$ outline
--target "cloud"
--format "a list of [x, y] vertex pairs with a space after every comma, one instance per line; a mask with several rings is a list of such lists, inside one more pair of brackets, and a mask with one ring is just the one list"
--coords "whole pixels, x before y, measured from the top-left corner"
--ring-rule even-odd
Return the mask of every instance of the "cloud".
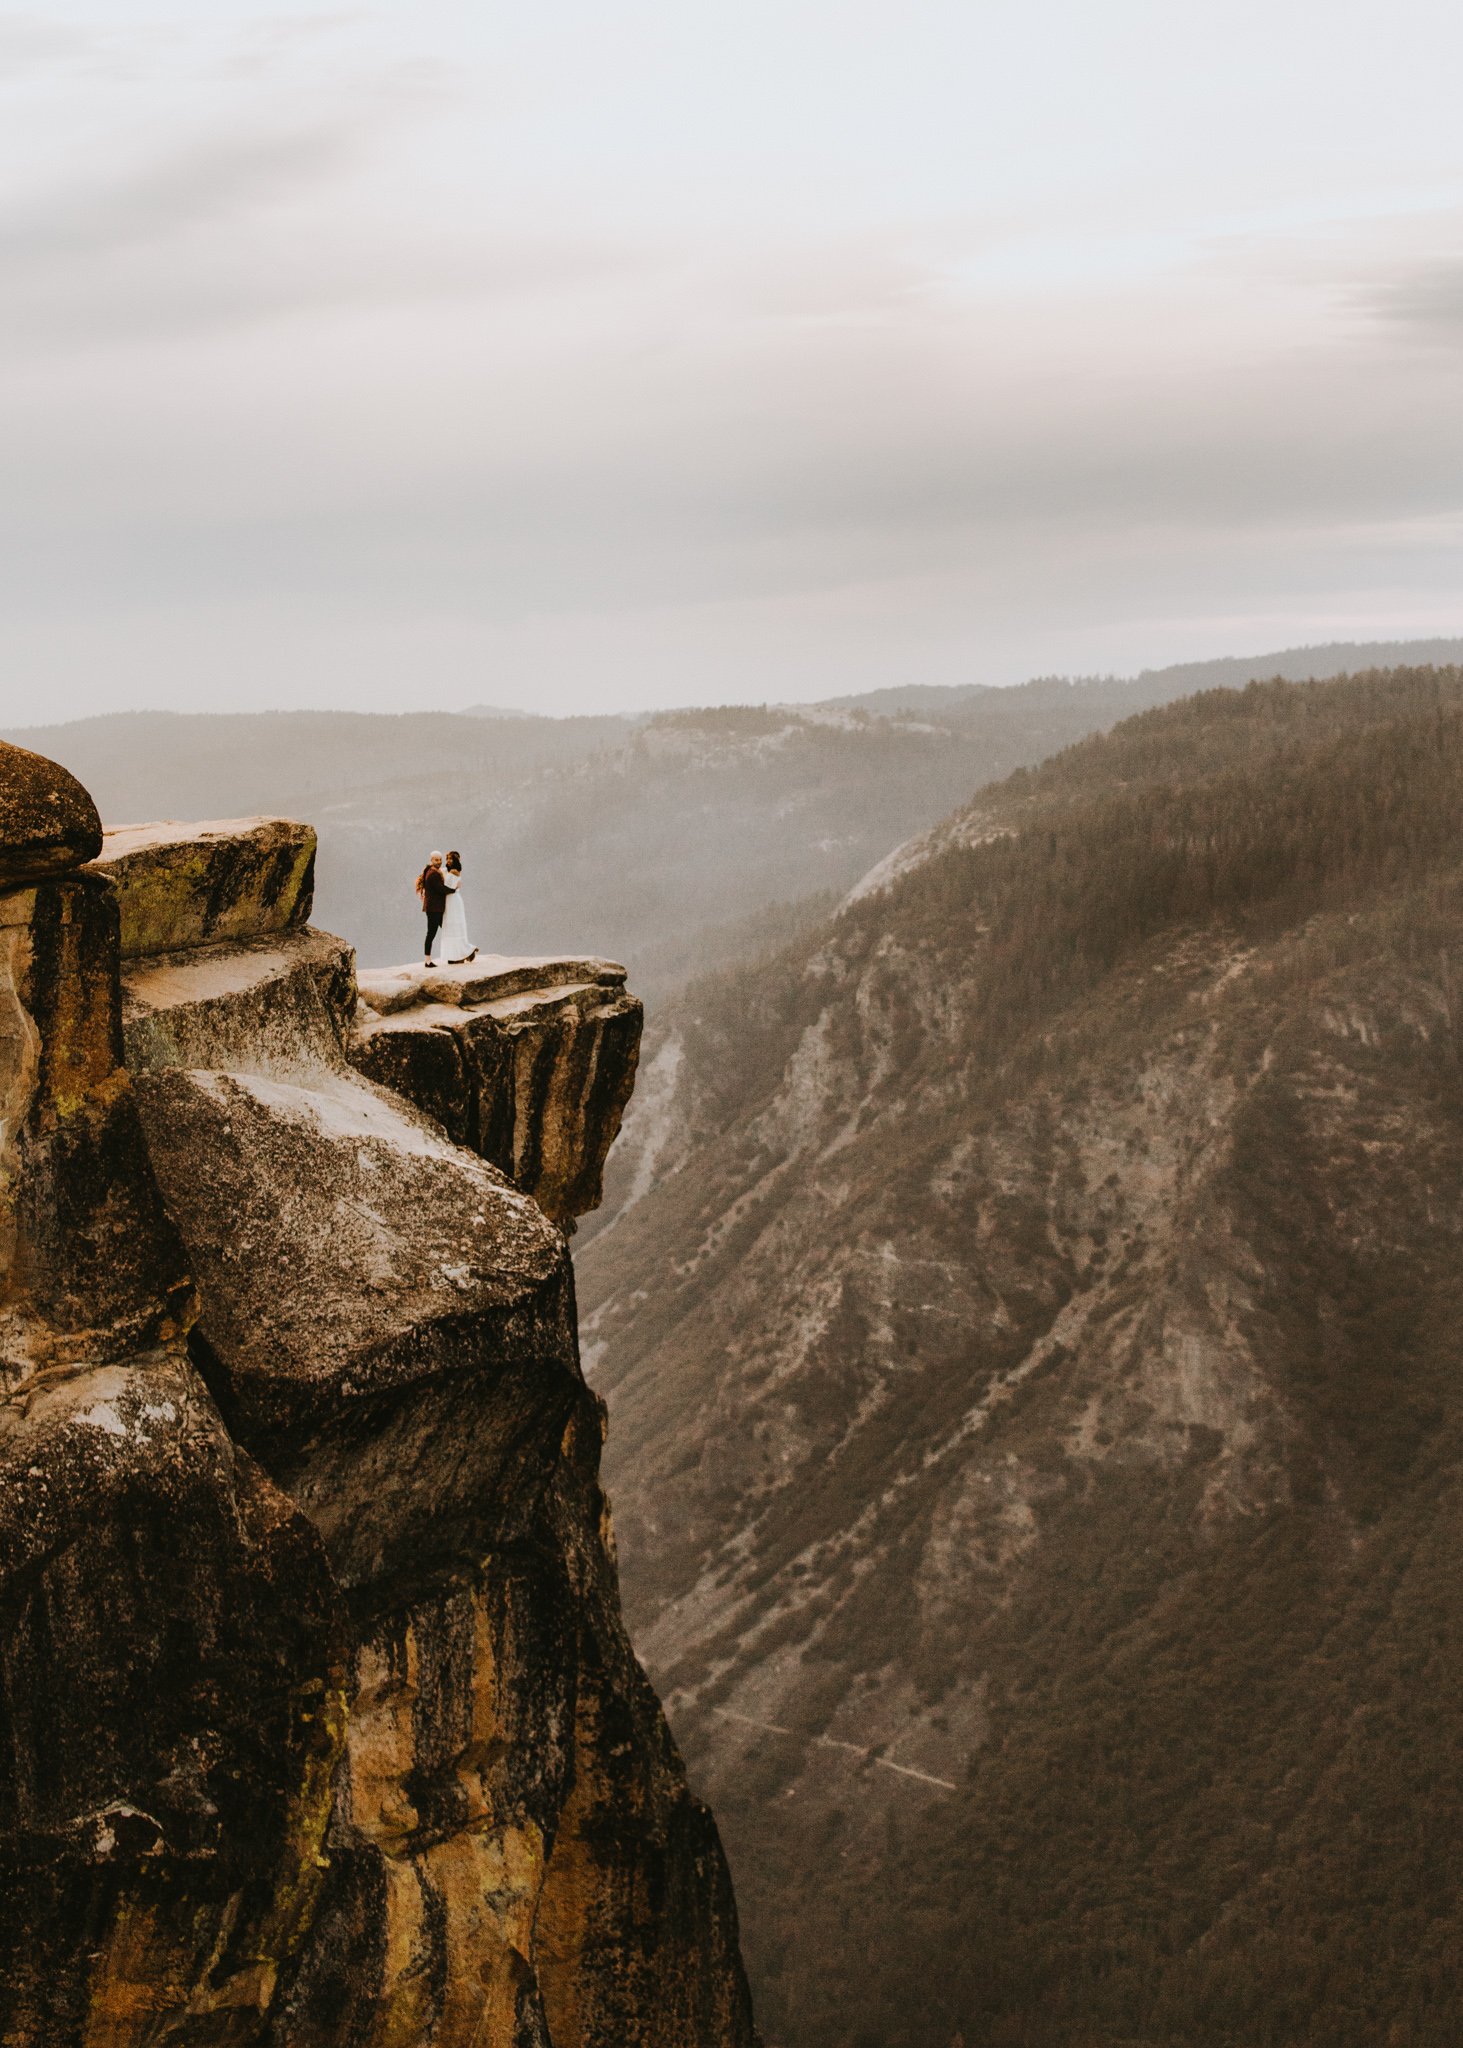
[[220, 78], [257, 80], [272, 75], [291, 76], [301, 53], [323, 44], [336, 44], [368, 26], [372, 18], [366, 9], [349, 8], [270, 16], [243, 24], [232, 40], [231, 45], [210, 68]]
[[1402, 278], [1371, 291], [1366, 302], [1372, 312], [1416, 331], [1423, 338], [1455, 344], [1463, 343], [1463, 259], [1445, 259], [1424, 264]]
[[360, 123], [338, 120], [290, 132], [199, 138], [125, 174], [0, 210], [0, 262], [8, 266], [62, 265], [75, 259], [158, 243], [185, 234], [226, 229], [244, 215], [266, 206], [298, 201], [303, 190], [341, 176], [359, 156], [366, 139]]
[[21, 72], [72, 62], [91, 54], [98, 46], [99, 38], [76, 27], [32, 14], [0, 14], [0, 70], [12, 77]]
[[[920, 65], [906, 65], [894, 129], [872, 70], [839, 102], [814, 41], [784, 48], [770, 128], [757, 96], [771, 9], [740, 37], [732, 98], [688, 18], [663, 39], [655, 5], [638, 0], [629, 48], [605, 17], [468, 14], [448, 5], [265, 18], [226, 3], [197, 15], [158, 0], [166, 55], [100, 79], [84, 36], [15, 43], [66, 80], [38, 95], [1, 211], [0, 477], [0, 672], [186, 702], [208, 676], [246, 702], [393, 697], [404, 665], [434, 701], [485, 697], [484, 667], [507, 664], [562, 706], [613, 689], [619, 702], [722, 693], [823, 694], [904, 678], [1010, 680], [1027, 668], [1124, 666], [1226, 650], [1225, 617], [1257, 645], [1395, 629], [1401, 610], [1428, 620], [1454, 587], [1463, 396], [1444, 350], [1463, 316], [1451, 215], [1284, 185], [1299, 146], [1271, 162], [1250, 133], [1234, 151], [1246, 203], [1172, 194], [1142, 153], [1147, 130], [1115, 105], [1087, 124], [1075, 166], [1041, 107], [1029, 148], [1013, 114], [993, 142], [960, 115], [957, 78], [930, 95], [947, 127], [920, 175]], [[1111, 126], [1118, 170], [1095, 154]], [[816, 96], [813, 143], [797, 122]]]

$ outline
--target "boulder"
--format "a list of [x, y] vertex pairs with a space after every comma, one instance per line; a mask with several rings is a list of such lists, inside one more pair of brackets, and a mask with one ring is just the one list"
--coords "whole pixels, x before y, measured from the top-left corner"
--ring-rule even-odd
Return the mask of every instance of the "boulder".
[[14, 745], [0, 743], [0, 881], [47, 876], [66, 872], [94, 859], [102, 847], [102, 828], [97, 809], [86, 789], [66, 770], [51, 760]]
[[339, 1581], [358, 1608], [389, 1599], [449, 1558], [517, 1532], [542, 1459], [554, 1460], [568, 1413], [583, 1390], [576, 1362], [569, 1263], [561, 1234], [491, 1166], [456, 1147], [408, 1104], [344, 1071], [304, 1088], [255, 1076], [167, 1069], [138, 1076], [135, 1083], [154, 1168], [188, 1245], [203, 1301], [194, 1350], [233, 1434], [317, 1523]]
[[94, 869], [115, 883], [121, 910], [121, 953], [124, 960], [169, 953], [219, 941], [246, 941], [304, 927], [313, 901], [316, 835], [310, 826], [280, 818], [243, 818], [195, 823], [164, 822], [108, 828]]

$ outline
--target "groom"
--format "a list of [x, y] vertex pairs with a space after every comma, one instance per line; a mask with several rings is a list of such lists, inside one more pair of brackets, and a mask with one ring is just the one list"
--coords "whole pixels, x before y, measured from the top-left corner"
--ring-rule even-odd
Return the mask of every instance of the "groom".
[[430, 856], [429, 863], [418, 879], [417, 890], [425, 912], [427, 922], [424, 965], [430, 968], [432, 946], [441, 926], [446, 904], [447, 892], [443, 874], [443, 854], [435, 850]]

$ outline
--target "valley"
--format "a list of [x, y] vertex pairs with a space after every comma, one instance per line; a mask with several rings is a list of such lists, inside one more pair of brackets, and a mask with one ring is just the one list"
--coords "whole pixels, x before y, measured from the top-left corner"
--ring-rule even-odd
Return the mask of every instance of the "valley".
[[700, 981], [657, 1021], [598, 1229], [576, 1259], [586, 1367], [612, 1411], [606, 1460], [633, 1636], [729, 1845], [759, 2023], [769, 2044], [1130, 2043], [1440, 2043], [1454, 2036], [1463, 1750], [1457, 1586], [1463, 1391], [1458, 1351], [1463, 1125], [1456, 977], [1463, 947], [1463, 674], [1420, 670], [1205, 695], [1142, 716], [990, 790], [912, 853], [904, 872], [774, 959]]

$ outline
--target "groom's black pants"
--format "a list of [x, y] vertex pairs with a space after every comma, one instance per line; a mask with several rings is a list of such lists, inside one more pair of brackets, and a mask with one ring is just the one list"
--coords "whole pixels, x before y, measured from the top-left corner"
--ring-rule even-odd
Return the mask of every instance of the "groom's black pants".
[[442, 924], [442, 914], [427, 912], [426, 917], [426, 937], [424, 955], [430, 955], [434, 941]]

